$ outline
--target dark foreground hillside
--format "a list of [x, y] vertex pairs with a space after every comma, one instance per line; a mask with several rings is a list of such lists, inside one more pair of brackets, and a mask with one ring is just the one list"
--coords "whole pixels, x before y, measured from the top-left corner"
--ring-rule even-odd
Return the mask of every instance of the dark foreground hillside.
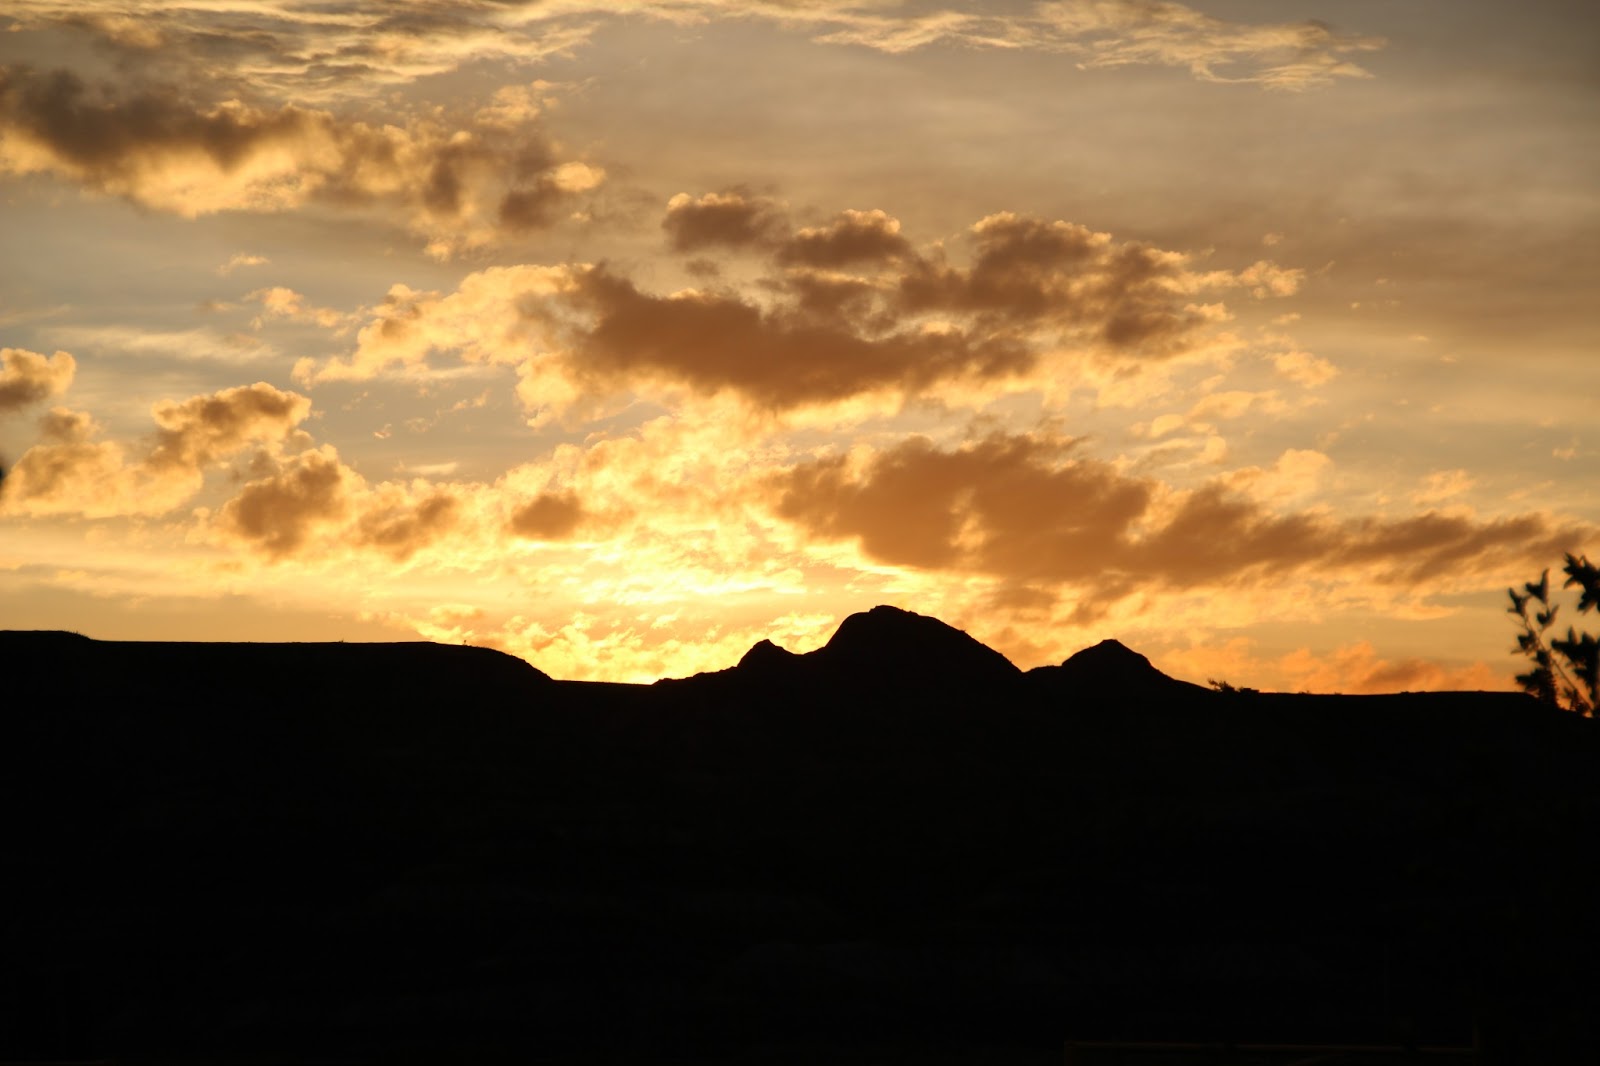
[[1520, 696], [1472, 693], [1359, 697], [1219, 694], [1167, 678], [1112, 641], [1026, 675], [991, 650], [934, 620], [883, 607], [847, 620], [827, 648], [799, 657], [764, 642], [730, 670], [645, 687], [560, 682], [495, 651], [427, 645], [106, 644], [67, 634], [0, 633], [0, 1059], [299, 1061], [1059, 1061], [1064, 1039], [1473, 1045], [1484, 1062], [1589, 1062], [1600, 1043], [1600, 735], [1593, 722], [1545, 711]]

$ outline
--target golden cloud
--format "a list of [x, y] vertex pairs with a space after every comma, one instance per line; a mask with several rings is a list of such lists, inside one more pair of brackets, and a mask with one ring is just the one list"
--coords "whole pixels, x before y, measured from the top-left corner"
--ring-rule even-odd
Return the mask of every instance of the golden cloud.
[[345, 517], [349, 510], [349, 487], [355, 476], [339, 459], [336, 450], [327, 446], [299, 454], [271, 476], [251, 481], [217, 513], [216, 528], [272, 556], [289, 555], [303, 547], [318, 526], [329, 524]]
[[232, 100], [204, 106], [169, 86], [120, 91], [106, 85], [91, 86], [70, 71], [38, 72], [24, 66], [0, 70], [0, 169], [14, 173], [52, 172], [99, 192], [123, 197], [148, 208], [192, 218], [225, 210], [285, 211], [311, 202], [402, 207], [413, 230], [431, 238], [430, 251], [440, 255], [490, 242], [502, 230], [520, 231], [553, 222], [557, 204], [603, 180], [603, 171], [579, 162], [558, 160], [551, 145], [533, 130], [494, 125], [453, 129], [430, 118], [380, 126], [339, 118], [331, 112], [289, 104], [267, 109]]
[[33, 405], [63, 392], [70, 386], [76, 370], [76, 362], [70, 353], [59, 351], [48, 357], [25, 349], [0, 348], [0, 415]]
[[1171, 0], [1057, 0], [1006, 13], [908, 10], [870, 0], [815, 0], [801, 5], [777, 0], [665, 0], [647, 5], [619, 4], [609, 0], [561, 0], [533, 5], [484, 5], [462, 1], [398, 7], [355, 5], [311, 9], [291, 0], [243, 0], [223, 12], [196, 5], [157, 6], [130, 16], [90, 11], [65, 0], [14, 0], [9, 13], [21, 28], [55, 24], [81, 28], [106, 46], [140, 54], [158, 51], [196, 79], [312, 96], [331, 94], [350, 84], [393, 85], [454, 70], [469, 62], [497, 59], [527, 62], [570, 53], [589, 41], [606, 18], [643, 17], [670, 23], [697, 23], [721, 18], [756, 19], [813, 36], [819, 43], [851, 45], [897, 55], [940, 44], [1066, 55], [1085, 70], [1147, 64], [1180, 69], [1203, 81], [1251, 84], [1271, 89], [1304, 90], [1347, 78], [1371, 77], [1352, 57], [1384, 47], [1381, 38], [1340, 32], [1317, 21], [1248, 23], [1220, 19]]
[[331, 380], [367, 380], [397, 365], [404, 372], [425, 372], [427, 356], [434, 351], [454, 351], [469, 362], [513, 364], [527, 360], [545, 347], [547, 334], [531, 310], [549, 304], [552, 298], [577, 289], [573, 267], [520, 266], [491, 268], [467, 275], [450, 295], [414, 290], [402, 284], [393, 285], [375, 311], [372, 321], [358, 331], [355, 350], [348, 360], [331, 359], [319, 367], [313, 360], [303, 359], [294, 368], [294, 379], [308, 385]]
[[1200, 349], [1211, 340], [1209, 327], [1230, 315], [1223, 303], [1196, 303], [1201, 294], [1243, 289], [1268, 295], [1293, 293], [1301, 272], [1262, 262], [1240, 271], [1192, 269], [1189, 256], [1112, 238], [1070, 223], [1006, 214], [987, 217], [970, 228], [971, 263], [955, 265], [939, 245], [922, 255], [883, 211], [846, 211], [825, 225], [794, 231], [778, 207], [735, 190], [694, 199], [679, 194], [668, 206], [665, 223], [674, 243], [696, 252], [718, 247], [762, 257], [770, 272], [751, 284], [653, 294], [610, 264], [499, 267], [471, 274], [448, 296], [395, 285], [359, 336], [351, 357], [297, 365], [294, 378], [303, 383], [368, 378], [391, 369], [426, 376], [432, 352], [453, 352], [469, 362], [516, 365], [520, 374], [519, 395], [538, 421], [596, 412], [607, 398], [631, 395], [735, 395], [768, 412], [837, 404], [865, 396], [950, 398], [962, 390], [1047, 388], [1060, 374], [1040, 372], [1046, 357], [1065, 350], [1117, 360], [1165, 360]]
[[298, 425], [310, 414], [309, 399], [261, 382], [177, 401], [156, 404], [151, 410], [158, 429], [137, 458], [129, 459], [129, 449], [116, 441], [93, 441], [99, 429], [88, 415], [56, 407], [40, 422], [41, 440], [23, 453], [6, 477], [1, 503], [6, 513], [26, 515], [74, 514], [95, 518], [166, 513], [190, 499], [202, 488], [204, 470], [253, 446], [275, 449], [296, 435]]
[[158, 426], [155, 443], [146, 461], [151, 467], [182, 467], [198, 470], [253, 445], [283, 442], [310, 413], [310, 399], [295, 393], [282, 391], [262, 382], [178, 401], [154, 404], [151, 412]]
[[417, 480], [408, 484], [389, 482], [370, 487], [360, 475], [341, 460], [334, 446], [326, 445], [287, 457], [265, 476], [251, 480], [219, 508], [207, 525], [214, 538], [250, 549], [273, 561], [309, 554], [324, 562], [341, 560], [371, 550], [393, 562], [402, 562], [456, 530], [463, 520], [463, 506], [456, 487]]
[[1045, 39], [1062, 42], [1089, 69], [1151, 64], [1184, 68], [1199, 80], [1253, 84], [1275, 89], [1300, 90], [1325, 85], [1338, 78], [1371, 76], [1348, 57], [1381, 49], [1387, 43], [1382, 38], [1338, 33], [1323, 22], [1242, 24], [1214, 18], [1180, 3], [1142, 0], [1058, 0], [1038, 5], [1037, 14], [1038, 31]]
[[282, 286], [273, 286], [248, 292], [242, 299], [261, 304], [263, 314], [252, 323], [258, 329], [267, 317], [285, 319], [296, 322], [312, 323], [327, 329], [334, 329], [346, 322], [346, 317], [334, 309], [308, 305], [303, 294]]
[[1072, 583], [1115, 597], [1136, 587], [1208, 587], [1268, 573], [1278, 579], [1311, 569], [1407, 586], [1554, 558], [1596, 531], [1532, 514], [1483, 521], [1431, 512], [1402, 519], [1371, 517], [1336, 519], [1320, 512], [1278, 513], [1218, 482], [1183, 491], [1122, 473], [1109, 463], [1075, 456], [1072, 441], [1048, 436], [996, 434], [949, 450], [916, 436], [881, 451], [807, 460], [770, 477], [768, 492], [774, 512], [814, 537], [855, 542], [870, 559], [901, 566], [989, 575], [1017, 585]]

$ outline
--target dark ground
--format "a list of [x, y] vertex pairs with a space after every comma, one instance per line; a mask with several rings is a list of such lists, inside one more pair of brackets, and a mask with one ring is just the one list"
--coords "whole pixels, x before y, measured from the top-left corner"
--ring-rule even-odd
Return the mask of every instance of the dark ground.
[[1065, 1039], [1478, 1045], [1483, 1063], [1599, 1062], [1600, 733], [1596, 723], [1545, 710], [1520, 695], [1468, 693], [1365, 697], [1220, 694], [1166, 678], [1119, 644], [1100, 645], [1060, 666], [1022, 674], [992, 651], [933, 620], [880, 608], [847, 621], [827, 648], [803, 658], [760, 644], [736, 670], [644, 687], [557, 682], [496, 651], [429, 645], [108, 644], [66, 634], [0, 633], [0, 1060], [451, 1062], [1060, 1062]]

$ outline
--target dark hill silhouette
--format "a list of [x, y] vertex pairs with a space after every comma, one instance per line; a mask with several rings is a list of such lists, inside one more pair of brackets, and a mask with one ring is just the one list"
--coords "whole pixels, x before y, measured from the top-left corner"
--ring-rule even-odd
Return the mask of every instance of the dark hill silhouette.
[[933, 618], [890, 606], [879, 606], [847, 617], [824, 647], [807, 656], [832, 675], [859, 683], [881, 680], [919, 686], [1005, 684], [1021, 673], [1007, 658], [963, 632]]
[[929, 690], [942, 691], [987, 685], [1007, 685], [1022, 675], [1007, 658], [963, 632], [937, 619], [885, 604], [847, 617], [824, 646], [804, 654], [792, 653], [764, 639], [756, 643], [732, 669], [697, 675], [688, 681], [705, 682], [710, 677], [744, 684], [772, 684], [889, 689], [926, 696]]
[[104, 643], [70, 634], [0, 633], [0, 1059], [367, 1061], [836, 1060], [853, 1047], [880, 1059], [1058, 1061], [1063, 1038], [1468, 1043], [1477, 1029], [1486, 1062], [1594, 1061], [1599, 975], [1600, 730], [1518, 694], [1460, 693], [1354, 697], [1219, 693], [1163, 676], [1136, 652], [1110, 641], [1029, 674], [936, 619], [882, 607], [848, 619], [825, 648], [798, 656], [763, 641], [730, 670], [652, 686], [563, 683], [494, 650], [429, 645]]
[[1176, 697], [1201, 691], [1199, 686], [1174, 679], [1155, 668], [1145, 656], [1133, 651], [1114, 639], [1108, 639], [1074, 654], [1057, 666], [1038, 667], [1028, 672], [1028, 681], [1039, 690], [1076, 699], [1116, 697]]
[[780, 674], [794, 669], [798, 656], [766, 639], [762, 639], [755, 644], [740, 660], [735, 669], [742, 671], [765, 674]]

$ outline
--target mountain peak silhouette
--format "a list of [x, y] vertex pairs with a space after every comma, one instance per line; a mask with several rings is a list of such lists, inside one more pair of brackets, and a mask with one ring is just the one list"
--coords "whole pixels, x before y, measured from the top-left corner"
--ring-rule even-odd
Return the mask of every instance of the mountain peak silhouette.
[[1154, 667], [1148, 658], [1114, 639], [1106, 639], [1074, 654], [1057, 666], [1046, 666], [1030, 671], [1028, 675], [1064, 692], [1096, 693], [1129, 692], [1176, 687], [1195, 689], [1199, 687], [1173, 678]]
[[973, 681], [1009, 681], [1020, 675], [1020, 670], [1005, 657], [964, 632], [937, 619], [882, 604], [867, 611], [850, 615], [843, 621], [825, 646], [810, 655], [832, 669], [862, 676], [877, 676], [901, 682], [912, 681], [939, 683], [950, 680]]
[[1134, 674], [1139, 673], [1159, 673], [1146, 656], [1134, 651], [1117, 640], [1107, 638], [1092, 646], [1076, 652], [1061, 664], [1065, 668], [1102, 673]]
[[788, 669], [802, 657], [777, 645], [769, 639], [763, 638], [750, 648], [740, 660], [734, 669], [741, 671], [756, 671], [764, 674]]

